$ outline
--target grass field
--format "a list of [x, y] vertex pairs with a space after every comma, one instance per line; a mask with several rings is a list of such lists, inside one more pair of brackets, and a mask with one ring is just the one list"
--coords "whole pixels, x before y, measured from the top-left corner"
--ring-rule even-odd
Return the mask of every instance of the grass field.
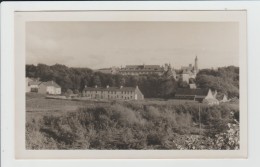
[[[29, 149], [236, 149], [240, 146], [237, 138], [235, 144], [230, 145], [228, 139], [219, 144], [216, 135], [221, 135], [230, 130], [227, 123], [231, 123], [235, 125], [234, 120], [239, 120], [239, 111], [238, 104], [224, 104], [211, 107], [192, 101], [153, 99], [147, 99], [143, 101], [112, 101], [108, 102], [96, 101], [73, 101], [67, 100], [47, 99], [43, 96], [35, 93], [26, 94], [26, 148]], [[235, 113], [235, 119], [230, 117], [231, 113]], [[199, 104], [201, 111], [199, 115]], [[237, 131], [236, 134], [231, 135], [238, 135]], [[225, 137], [231, 137], [226, 135]]]

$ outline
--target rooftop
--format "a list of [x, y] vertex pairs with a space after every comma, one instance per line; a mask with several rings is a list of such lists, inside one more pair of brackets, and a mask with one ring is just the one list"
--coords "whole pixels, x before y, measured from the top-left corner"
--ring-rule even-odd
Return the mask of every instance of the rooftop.
[[85, 92], [86, 90], [89, 91], [134, 91], [138, 88], [134, 87], [88, 87], [84, 88]]
[[207, 96], [209, 89], [190, 89], [181, 88], [177, 89], [175, 96], [176, 95], [191, 95], [192, 97], [192, 95], [196, 96], [194, 95], [201, 96]]
[[49, 86], [53, 86], [57, 88], [62, 88], [54, 81], [49, 81], [45, 82], [41, 82], [39, 85], [44, 84], [42, 85]]

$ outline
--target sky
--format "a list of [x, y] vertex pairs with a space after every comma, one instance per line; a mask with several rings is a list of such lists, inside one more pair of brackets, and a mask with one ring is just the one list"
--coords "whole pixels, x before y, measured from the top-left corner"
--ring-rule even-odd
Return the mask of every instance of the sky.
[[232, 22], [112, 22], [26, 22], [26, 64], [34, 64], [43, 63], [48, 65], [63, 64], [69, 67], [86, 67], [96, 69], [115, 66], [136, 65], [142, 64], [151, 65], [162, 65], [169, 62], [176, 69], [189, 64], [194, 64], [194, 60], [197, 55], [198, 61], [199, 69], [220, 67], [232, 65], [238, 66], [239, 62], [239, 28], [238, 23]]

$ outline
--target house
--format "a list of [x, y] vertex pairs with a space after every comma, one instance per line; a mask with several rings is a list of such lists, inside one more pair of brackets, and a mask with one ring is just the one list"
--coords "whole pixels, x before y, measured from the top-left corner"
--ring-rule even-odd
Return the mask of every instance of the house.
[[219, 103], [220, 102], [216, 99], [217, 93], [217, 91], [214, 92], [214, 95], [210, 89], [209, 90], [207, 96], [204, 98], [202, 102], [205, 103], [207, 103], [209, 105], [218, 105]]
[[61, 94], [61, 88], [56, 82], [52, 81], [49, 81], [45, 82], [41, 82], [38, 87], [38, 93], [45, 94], [57, 95]]
[[224, 93], [222, 100], [219, 101], [222, 102], [229, 102], [230, 100], [229, 101], [227, 97]]
[[197, 87], [195, 83], [191, 83], [193, 84], [189, 84], [189, 88], [192, 89], [196, 89]]
[[143, 94], [142, 93], [139, 89], [138, 86], [134, 87], [122, 87], [124, 86], [118, 87], [111, 87], [107, 86], [106, 88], [100, 87], [94, 86], [96, 87], [88, 87], [86, 86], [83, 91], [82, 94], [83, 96], [88, 98], [91, 99], [103, 99], [122, 100], [143, 100], [144, 98]]
[[219, 104], [219, 102], [214, 96], [212, 93], [211, 89], [186, 89], [182, 88], [177, 90], [175, 94], [175, 99], [192, 100], [201, 102], [206, 103], [210, 105], [215, 104]]
[[26, 92], [31, 92], [31, 88], [29, 83], [32, 81], [34, 81], [30, 78], [26, 77]]
[[178, 81], [180, 79], [183, 79], [181, 80], [188, 83], [189, 85], [191, 77], [193, 79], [195, 79], [198, 72], [199, 71], [198, 66], [198, 60], [197, 55], [194, 61], [194, 66], [191, 64], [188, 65], [190, 66], [185, 66], [181, 67], [181, 69], [179, 73], [178, 75], [177, 73], [177, 77]]
[[38, 87], [41, 82], [40, 82], [38, 78], [37, 79], [35, 78], [28, 78], [27, 76], [26, 81], [26, 92], [38, 92]]

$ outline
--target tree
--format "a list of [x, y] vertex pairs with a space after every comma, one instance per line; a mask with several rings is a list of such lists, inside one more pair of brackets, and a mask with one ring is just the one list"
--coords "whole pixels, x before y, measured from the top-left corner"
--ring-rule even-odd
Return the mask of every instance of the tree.
[[230, 97], [239, 97], [239, 69], [238, 67], [230, 66], [228, 67], [217, 68], [219, 69], [217, 70], [207, 70], [209, 69], [202, 70], [197, 74], [196, 81], [195, 81], [198, 87], [203, 88], [209, 88], [215, 90], [217, 90], [219, 93], [228, 95]]
[[183, 79], [181, 77], [178, 81], [178, 87], [183, 88], [188, 88], [189, 86], [189, 84], [185, 81], [181, 80]]
[[92, 85], [95, 86], [101, 86], [101, 81], [99, 76], [98, 75], [94, 75], [92, 79]]
[[37, 67], [36, 66], [32, 64], [33, 65], [26, 65], [26, 77], [29, 77], [36, 78], [36, 69]]
[[67, 89], [66, 93], [64, 94], [67, 96], [69, 96], [74, 93], [73, 92], [71, 89]]
[[120, 87], [121, 86], [125, 86], [125, 82], [126, 83], [125, 79], [123, 75], [118, 74], [116, 75], [115, 76], [115, 83], [116, 85], [114, 86]]
[[80, 93], [78, 89], [75, 89], [73, 93], [75, 94], [79, 94]]

